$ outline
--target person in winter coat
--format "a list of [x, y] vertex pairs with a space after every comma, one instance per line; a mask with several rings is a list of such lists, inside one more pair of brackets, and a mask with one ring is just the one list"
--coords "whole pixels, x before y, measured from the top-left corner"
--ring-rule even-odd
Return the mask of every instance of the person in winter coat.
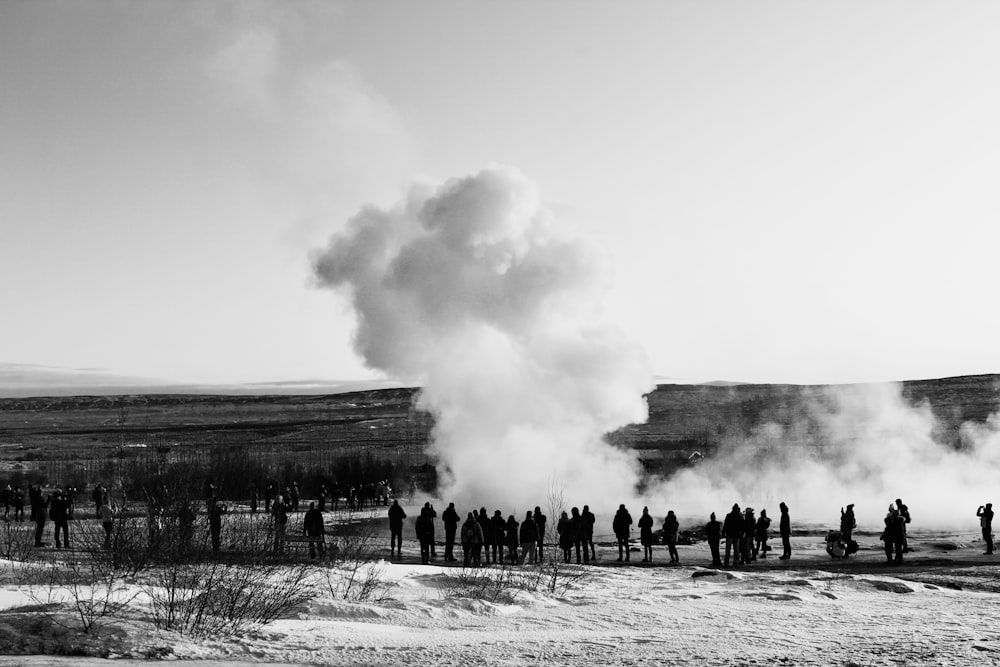
[[986, 547], [985, 555], [993, 554], [992, 520], [994, 515], [991, 503], [987, 503], [983, 506], [980, 506], [977, 511], [977, 516], [980, 518], [982, 534]]
[[581, 548], [582, 550], [582, 563], [589, 563], [590, 557], [590, 553], [586, 543], [584, 520], [578, 508], [574, 507], [571, 510], [570, 522], [572, 537], [576, 552], [576, 564], [581, 564]]
[[40, 486], [34, 486], [28, 485], [29, 501], [31, 508], [31, 519], [36, 523], [35, 536], [35, 547], [42, 547], [47, 546], [42, 541], [49, 501], [49, 497], [43, 497], [42, 491]]
[[430, 502], [425, 502], [425, 509], [427, 510], [427, 514], [430, 520], [429, 524], [430, 538], [430, 558], [434, 560], [437, 556], [436, 551], [435, 528], [434, 520], [437, 516], [437, 512], [433, 507]]
[[114, 515], [109, 500], [105, 497], [100, 508], [100, 518], [105, 534], [104, 548], [111, 549], [112, 540]]
[[538, 539], [538, 533], [537, 526], [530, 511], [526, 513], [524, 521], [520, 524], [519, 534], [522, 552], [520, 560], [521, 565], [526, 562], [533, 564], [536, 562], [536, 550]]
[[546, 538], [546, 531], [547, 517], [541, 511], [539, 506], [535, 506], [534, 511], [533, 520], [535, 524], [537, 535], [538, 535], [536, 543], [537, 553], [537, 562], [540, 563], [544, 561], [544, 542]]
[[779, 504], [780, 513], [779, 526], [779, 533], [782, 540], [783, 552], [779, 559], [785, 560], [790, 559], [791, 553], [790, 537], [791, 533], [790, 524], [789, 510], [785, 502]]
[[559, 545], [562, 550], [564, 563], [570, 563], [573, 543], [572, 527], [570, 519], [567, 512], [563, 511], [557, 523], [556, 529], [559, 537]]
[[324, 541], [325, 529], [323, 514], [316, 506], [316, 502], [310, 502], [309, 509], [306, 511], [303, 522], [303, 532], [309, 539], [309, 543], [310, 559], [316, 559], [317, 546], [320, 558], [324, 557], [325, 549]]
[[772, 520], [767, 516], [766, 511], [762, 509], [760, 516], [757, 521], [755, 529], [755, 540], [756, 540], [754, 552], [759, 555], [761, 559], [766, 558], [767, 551], [771, 548], [766, 544], [769, 536], [768, 531]]
[[445, 529], [445, 562], [456, 562], [457, 560], [454, 556], [454, 547], [458, 525], [460, 522], [460, 517], [456, 510], [453, 501], [442, 514], [442, 518]]
[[429, 509], [426, 505], [425, 507], [421, 509], [420, 514], [415, 522], [415, 533], [420, 546], [421, 560], [422, 564], [429, 564], [431, 556], [431, 545], [433, 541], [433, 518], [430, 514]]
[[494, 544], [495, 540], [493, 533], [491, 520], [485, 507], [482, 507], [476, 517], [479, 524], [482, 530], [483, 536], [483, 545], [485, 553], [484, 560], [486, 564], [490, 564], [490, 551]]
[[742, 541], [742, 554], [744, 563], [749, 563], [756, 560], [756, 556], [754, 552], [754, 535], [756, 524], [756, 518], [753, 508], [747, 507], [744, 513], [744, 517]]
[[663, 522], [663, 539], [668, 548], [671, 563], [679, 563], [679, 556], [676, 546], [678, 538], [679, 528], [679, 523], [673, 510], [669, 510]]
[[209, 529], [212, 548], [213, 553], [218, 553], [220, 549], [221, 535], [222, 516], [227, 510], [226, 506], [219, 502], [215, 499], [211, 499], [208, 510]]
[[903, 542], [903, 552], [909, 552], [907, 534], [907, 526], [911, 521], [911, 517], [907, 504], [906, 506], [898, 497], [895, 501], [896, 505], [897, 511], [902, 520]]
[[732, 510], [724, 519], [722, 531], [726, 539], [726, 543], [725, 554], [723, 562], [723, 567], [729, 567], [731, 550], [732, 551], [734, 565], [743, 565], [743, 560], [740, 545], [744, 530], [744, 519], [738, 504], [734, 504]]
[[853, 504], [848, 504], [845, 511], [842, 507], [841, 512], [840, 527], [841, 539], [846, 543], [851, 542], [853, 530], [856, 529], [856, 522]]
[[390, 534], [390, 558], [394, 553], [397, 557], [401, 557], [401, 551], [403, 524], [406, 514], [402, 507], [399, 505], [397, 500], [394, 500], [388, 511]]
[[508, 519], [505, 528], [506, 544], [508, 551], [508, 562], [515, 565], [518, 561], [519, 529], [519, 524], [512, 513]]
[[277, 495], [274, 500], [271, 511], [274, 523], [274, 546], [276, 555], [281, 555], [284, 551], [285, 537], [288, 517], [286, 505], [284, 499], [281, 495]]
[[706, 525], [706, 536], [710, 549], [712, 557], [712, 562], [711, 567], [718, 568], [723, 566], [720, 556], [720, 546], [722, 530], [722, 524], [717, 520], [714, 511], [710, 516], [710, 520]]
[[470, 512], [466, 521], [462, 526], [461, 531], [461, 541], [463, 549], [463, 563], [464, 567], [482, 567], [481, 554], [484, 538], [482, 528], [474, 513]]
[[621, 504], [613, 520], [613, 531], [616, 537], [619, 552], [618, 561], [621, 562], [624, 556], [624, 561], [629, 561], [629, 547], [628, 543], [630, 535], [630, 527], [632, 524], [632, 519], [624, 504]]
[[[69, 549], [68, 524], [68, 505], [65, 495], [61, 489], [56, 489], [51, 499], [49, 509], [49, 517], [52, 521], [54, 526], [54, 531], [55, 547], [59, 548], [62, 546]], [[61, 546], [60, 539], [61, 534], [63, 537], [63, 543]]]
[[590, 549], [590, 560], [596, 560], [596, 550], [593, 540], [596, 517], [590, 510], [588, 505], [584, 505], [581, 515], [582, 517], [584, 533], [584, 550]]
[[644, 507], [642, 515], [638, 521], [637, 526], [640, 530], [640, 541], [644, 550], [644, 557], [642, 563], [652, 562], [652, 555], [653, 535], [652, 531], [653, 523], [653, 519], [648, 510], [648, 507]]
[[886, 516], [884, 520], [885, 528], [882, 537], [888, 564], [902, 564], [903, 558], [905, 535], [905, 518], [896, 507], [890, 505]]
[[494, 564], [502, 563], [503, 559], [503, 552], [505, 544], [505, 531], [506, 523], [500, 510], [495, 510], [494, 516], [490, 520], [490, 530], [493, 540], [491, 545], [492, 549], [492, 559]]

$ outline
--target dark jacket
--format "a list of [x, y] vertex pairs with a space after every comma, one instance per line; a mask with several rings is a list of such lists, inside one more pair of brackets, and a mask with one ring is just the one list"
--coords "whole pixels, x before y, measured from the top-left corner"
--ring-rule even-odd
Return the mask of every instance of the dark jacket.
[[434, 537], [433, 524], [433, 519], [426, 513], [422, 512], [415, 522], [415, 531], [417, 539], [422, 545], [431, 543]]
[[536, 541], [539, 542], [543, 541], [545, 537], [547, 518], [544, 514], [537, 510], [532, 517], [536, 527], [537, 537]]
[[596, 520], [596, 516], [588, 509], [584, 509], [581, 514], [583, 534], [583, 538], [589, 541], [593, 539], [594, 527]]
[[304, 518], [303, 525], [304, 532], [310, 536], [317, 536], [325, 534], [325, 527], [322, 513], [319, 509], [314, 507], [306, 511]]
[[389, 507], [388, 513], [390, 530], [394, 532], [401, 532], [403, 527], [403, 520], [407, 517], [402, 507], [397, 504], [395, 504]]
[[493, 541], [488, 543], [503, 546], [505, 543], [505, 532], [506, 522], [502, 517], [502, 515], [496, 514], [490, 519], [490, 531], [492, 535]]
[[453, 507], [449, 506], [442, 514], [442, 519], [446, 529], [456, 529], [461, 520], [457, 512]]
[[710, 520], [706, 525], [706, 537], [709, 542], [719, 542], [721, 539], [721, 535], [722, 523], [716, 520]]
[[55, 523], [59, 524], [66, 523], [68, 519], [67, 503], [64, 497], [59, 495], [55, 495], [50, 499], [49, 514], [49, 518]]
[[679, 527], [679, 523], [675, 515], [669, 515], [664, 519], [663, 528], [663, 537], [666, 544], [676, 543], [678, 537]]
[[613, 531], [618, 539], [628, 539], [630, 531], [630, 527], [633, 522], [631, 517], [627, 510], [619, 509], [616, 514], [613, 520]]
[[527, 518], [520, 524], [520, 533], [519, 535], [521, 543], [534, 543], [538, 541], [538, 533], [536, 524], [534, 520], [528, 520]]
[[484, 537], [482, 527], [475, 518], [469, 519], [462, 525], [461, 536], [461, 543], [471, 545], [484, 544]]
[[738, 509], [734, 509], [725, 517], [723, 525], [723, 532], [727, 538], [738, 538], [744, 533], [744, 520], [743, 516]]
[[505, 526], [506, 540], [506, 544], [508, 548], [515, 549], [519, 546], [519, 524], [512, 515], [507, 521]]
[[789, 537], [791, 533], [790, 526], [790, 519], [788, 511], [787, 510], [782, 510], [780, 518], [779, 527], [779, 534], [783, 537]]
[[651, 515], [647, 514], [643, 514], [638, 521], [637, 525], [640, 530], [640, 541], [645, 546], [652, 545], [653, 541], [652, 531], [653, 519]]
[[564, 515], [558, 520], [556, 529], [559, 536], [559, 546], [564, 549], [569, 549], [574, 543], [572, 521], [568, 516]]

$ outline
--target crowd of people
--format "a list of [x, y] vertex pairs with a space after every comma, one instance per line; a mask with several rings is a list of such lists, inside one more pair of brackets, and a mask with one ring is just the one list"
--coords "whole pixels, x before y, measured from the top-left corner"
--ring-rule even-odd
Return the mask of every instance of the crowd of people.
[[[586, 564], [597, 558], [594, 535], [597, 518], [587, 505], [561, 512], [552, 525], [538, 505], [521, 519], [497, 509], [491, 514], [483, 507], [467, 512], [464, 522], [453, 502], [441, 514], [444, 531], [444, 562], [458, 562], [455, 546], [460, 546], [463, 565], [471, 568], [492, 564], [533, 564], [545, 561], [547, 543], [558, 547], [554, 557], [565, 563]], [[734, 505], [720, 523], [713, 511], [707, 523], [687, 532], [703, 535], [709, 546], [712, 567], [744, 566], [769, 556], [772, 520], [763, 508], [758, 517], [753, 507]], [[667, 547], [670, 564], [681, 563], [677, 545], [681, 538], [680, 522], [672, 509], [662, 519], [659, 540], [654, 531], [657, 522], [646, 506], [636, 522], [623, 503], [610, 521], [620, 562], [631, 562], [630, 546], [633, 525], [637, 528], [643, 563], [654, 562], [653, 545], [658, 542]], [[70, 548], [69, 521], [75, 518], [76, 487], [57, 488], [47, 496], [40, 485], [27, 485], [28, 519], [35, 523], [35, 547], [48, 546], [42, 539], [47, 521], [52, 521], [56, 548]], [[284, 553], [289, 517], [299, 512], [301, 499], [297, 483], [291, 481], [278, 492], [272, 484], [265, 488], [264, 507], [272, 526], [275, 552]], [[324, 512], [340, 508], [340, 488], [329, 492], [323, 485], [305, 513], [301, 527], [313, 559], [325, 554], [325, 531]], [[897, 498], [887, 509], [882, 536], [887, 563], [900, 564], [909, 548], [906, 530], [912, 519], [907, 505]], [[402, 557], [405, 511], [396, 499], [390, 503], [388, 482], [372, 484], [373, 499], [361, 500], [348, 489], [347, 506], [358, 508], [369, 502], [389, 504], [390, 558]], [[839, 529], [827, 534], [827, 552], [835, 558], [847, 558], [859, 549], [853, 538], [857, 523], [853, 503], [840, 510]], [[413, 522], [423, 564], [437, 558], [436, 511], [430, 502], [423, 504]], [[213, 552], [219, 552], [223, 516], [230, 510], [218, 499], [215, 485], [208, 481], [205, 490], [208, 529]], [[114, 515], [107, 487], [96, 483], [91, 492], [95, 513], [105, 531], [105, 546], [110, 544]], [[25, 493], [9, 484], [2, 491], [5, 521], [25, 521]], [[786, 560], [792, 556], [789, 506], [780, 502], [777, 534], [783, 547], [779, 559]], [[987, 554], [993, 554], [992, 503], [985, 503], [977, 511]], [[193, 531], [195, 512], [188, 504], [182, 505], [178, 519], [183, 533]], [[155, 496], [149, 502], [151, 542], [163, 508]], [[258, 511], [256, 489], [251, 499], [251, 513]]]

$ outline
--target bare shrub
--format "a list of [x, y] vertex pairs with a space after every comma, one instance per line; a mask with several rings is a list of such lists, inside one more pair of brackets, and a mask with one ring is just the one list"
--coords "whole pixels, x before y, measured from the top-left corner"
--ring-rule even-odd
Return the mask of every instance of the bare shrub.
[[379, 516], [377, 509], [364, 512], [349, 512], [345, 520], [337, 524], [327, 526], [327, 536], [333, 536], [331, 560], [324, 569], [324, 581], [331, 596], [338, 599], [360, 602], [382, 602], [389, 599], [391, 590], [397, 585], [385, 579], [385, 565], [380, 559], [376, 521]]
[[34, 523], [9, 521], [0, 528], [0, 557], [13, 561], [22, 561], [27, 560], [34, 546]]

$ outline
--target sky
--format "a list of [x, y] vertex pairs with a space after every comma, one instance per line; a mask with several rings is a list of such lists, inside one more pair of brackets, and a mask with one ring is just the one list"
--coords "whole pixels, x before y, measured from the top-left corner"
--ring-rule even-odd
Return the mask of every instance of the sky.
[[357, 321], [346, 295], [317, 287], [310, 258], [365, 207], [395, 207], [416, 183], [437, 184], [500, 164], [534, 182], [552, 215], [605, 252], [611, 269], [602, 307], [628, 339], [640, 345], [656, 378], [794, 383], [888, 381], [1000, 372], [995, 273], [1000, 203], [1000, 42], [994, 37], [1000, 6], [989, 2], [450, 2], [37, 2], [0, 2], [0, 388], [67, 383], [293, 386], [380, 379], [351, 347]]

